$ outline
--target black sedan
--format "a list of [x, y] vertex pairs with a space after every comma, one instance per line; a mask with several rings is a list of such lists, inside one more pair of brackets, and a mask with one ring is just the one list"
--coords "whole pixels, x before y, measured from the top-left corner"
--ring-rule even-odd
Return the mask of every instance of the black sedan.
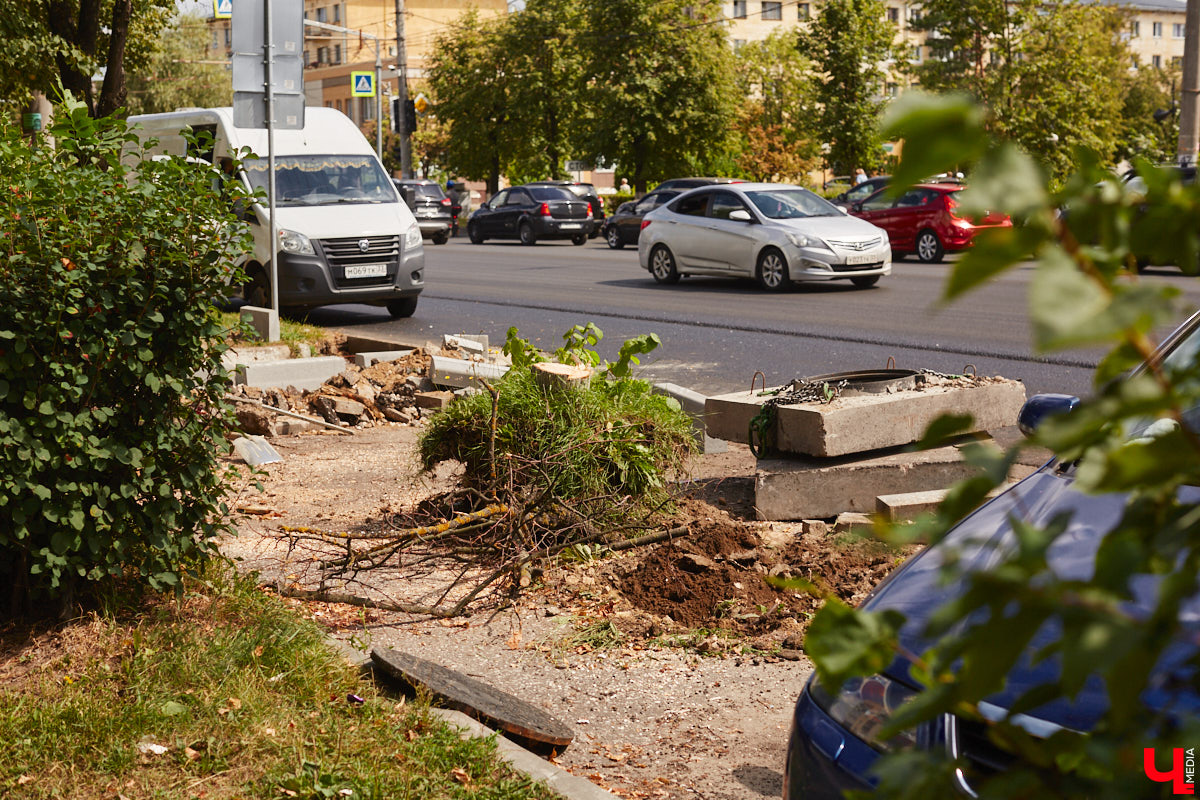
[[471, 243], [480, 244], [490, 238], [517, 238], [522, 244], [531, 245], [542, 239], [568, 239], [575, 245], [584, 245], [593, 226], [589, 203], [561, 188], [545, 186], [518, 186], [502, 190], [472, 214], [466, 228]]
[[656, 190], [637, 200], [624, 203], [607, 220], [602, 231], [608, 246], [613, 249], [622, 249], [626, 244], [633, 245], [637, 243], [640, 233], [642, 220], [645, 214], [666, 203], [681, 194], [681, 190]]

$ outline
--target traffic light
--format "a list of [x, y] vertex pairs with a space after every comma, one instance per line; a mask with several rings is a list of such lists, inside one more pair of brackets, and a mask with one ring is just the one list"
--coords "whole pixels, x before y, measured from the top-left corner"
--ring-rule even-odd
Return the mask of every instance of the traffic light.
[[[406, 129], [409, 134], [415, 133], [417, 124], [417, 116], [414, 101], [410, 99], [403, 101], [403, 112], [405, 115]], [[400, 116], [402, 107], [400, 98], [394, 98], [392, 101], [392, 127], [395, 132], [400, 132]]]

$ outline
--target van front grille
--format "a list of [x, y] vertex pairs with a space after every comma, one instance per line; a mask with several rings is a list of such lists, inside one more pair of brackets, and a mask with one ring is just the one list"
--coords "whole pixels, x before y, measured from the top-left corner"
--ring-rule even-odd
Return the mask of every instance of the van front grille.
[[[395, 284], [401, 250], [400, 236], [369, 236], [319, 240], [327, 259], [335, 288], [343, 289]], [[346, 278], [346, 268], [366, 265], [385, 265], [386, 273], [381, 276]]]

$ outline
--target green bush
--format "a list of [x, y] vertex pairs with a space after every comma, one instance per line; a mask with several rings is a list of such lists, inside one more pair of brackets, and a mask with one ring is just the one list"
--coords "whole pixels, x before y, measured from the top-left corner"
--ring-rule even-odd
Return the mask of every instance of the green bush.
[[[533, 379], [529, 366], [544, 359], [511, 328], [505, 350], [513, 358], [513, 366], [495, 387], [498, 392], [494, 451], [498, 480], [518, 490], [531, 487], [574, 502], [628, 496], [643, 502], [662, 496], [669, 473], [682, 470], [695, 447], [690, 419], [673, 398], [652, 393], [650, 383], [630, 377], [630, 364], [657, 345], [659, 339], [652, 334], [626, 341], [616, 362], [603, 365], [593, 348], [603, 334], [593, 325], [573, 327], [564, 337], [566, 344], [555, 355], [558, 362], [582, 364], [600, 369], [585, 387], [546, 390]], [[491, 482], [491, 442], [492, 396], [483, 392], [459, 399], [431, 419], [420, 440], [421, 459], [426, 468], [449, 458], [466, 464], [466, 480], [479, 488]]]
[[229, 380], [218, 364], [223, 348], [213, 306], [234, 273], [229, 256], [246, 250], [245, 228], [230, 214], [230, 192], [210, 165], [175, 159], [143, 160], [136, 138], [120, 120], [88, 118], [86, 108], [67, 97], [49, 131], [55, 144], [34, 147], [9, 125], [0, 122], [0, 308], [4, 309], [0, 324], [0, 585], [9, 589], [0, 601], [0, 614], [65, 608], [76, 598], [117, 579], [132, 578], [158, 589], [177, 585], [182, 569], [211, 552], [222, 525], [223, 473], [218, 467], [231, 414], [222, 398]]
[[619, 194], [607, 195], [602, 198], [604, 203], [606, 214], [610, 216], [615, 213], [621, 204], [636, 199], [637, 195], [629, 193], [621, 193]]

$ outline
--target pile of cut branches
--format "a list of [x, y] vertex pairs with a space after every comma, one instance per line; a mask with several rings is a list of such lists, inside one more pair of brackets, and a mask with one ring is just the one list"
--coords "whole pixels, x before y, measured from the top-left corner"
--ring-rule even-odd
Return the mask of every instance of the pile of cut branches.
[[334, 534], [308, 529], [290, 529], [291, 538], [337, 542], [338, 555], [323, 560], [323, 581], [357, 582], [361, 573], [381, 567], [455, 561], [462, 565], [455, 580], [430, 604], [410, 605], [372, 602], [327, 592], [292, 594], [440, 616], [456, 616], [485, 600], [509, 597], [528, 584], [539, 563], [570, 550], [592, 554], [600, 547], [615, 550], [662, 540], [686, 532], [662, 524], [663, 511], [670, 506], [669, 478], [682, 473], [696, 448], [691, 420], [672, 397], [654, 393], [648, 382], [632, 377], [632, 364], [660, 343], [653, 334], [626, 341], [616, 362], [602, 362], [594, 348], [604, 334], [592, 324], [570, 330], [552, 362], [578, 368], [573, 381], [546, 380], [548, 359], [510, 329], [505, 351], [513, 361], [508, 374], [484, 391], [459, 398], [431, 418], [419, 442], [423, 468], [429, 469], [449, 459], [464, 464], [463, 488], [431, 499], [396, 519], [385, 534]]

